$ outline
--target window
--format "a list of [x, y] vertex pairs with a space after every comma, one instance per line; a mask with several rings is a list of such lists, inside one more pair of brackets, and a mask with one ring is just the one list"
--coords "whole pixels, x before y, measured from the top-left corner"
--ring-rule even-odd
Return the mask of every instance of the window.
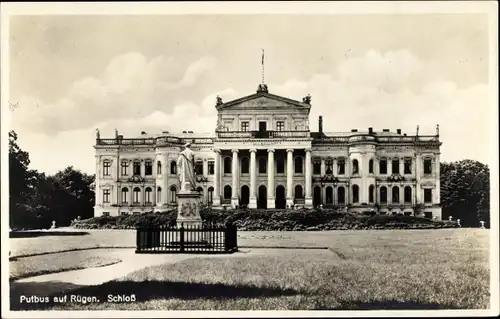
[[345, 204], [345, 188], [343, 186], [339, 186], [337, 192], [338, 204]]
[[158, 161], [157, 164], [157, 175], [161, 175], [162, 173], [162, 168], [161, 161]]
[[372, 203], [374, 202], [374, 195], [375, 189], [374, 185], [370, 185], [369, 188], [369, 202]]
[[424, 189], [424, 203], [432, 203], [432, 189]]
[[195, 174], [198, 175], [203, 175], [203, 161], [201, 160], [197, 160], [195, 163], [195, 168], [194, 166]]
[[103, 216], [109, 217], [110, 215], [110, 213], [108, 212], [103, 212]]
[[232, 194], [232, 190], [231, 186], [227, 185], [225, 186], [224, 187], [224, 199], [231, 199]]
[[369, 174], [373, 174], [374, 172], [374, 161], [375, 160], [371, 159], [369, 161]]
[[392, 189], [392, 202], [395, 203], [399, 203], [399, 188], [396, 186], [395, 185]]
[[392, 174], [398, 174], [400, 173], [399, 168], [399, 159], [393, 159], [392, 162]]
[[317, 159], [313, 160], [313, 174], [316, 175], [320, 175], [321, 173], [321, 161], [320, 159]]
[[249, 122], [245, 121], [246, 122], [241, 122], [241, 131], [246, 131], [244, 132], [248, 131], [249, 127]]
[[145, 165], [145, 175], [147, 176], [151, 176], [152, 174], [153, 169], [152, 162], [151, 160], [146, 160]]
[[208, 175], [214, 175], [215, 167], [215, 162], [213, 160], [209, 160], [211, 161], [208, 161]]
[[158, 187], [157, 190], [157, 203], [161, 203], [162, 190], [161, 187]]
[[213, 187], [209, 187], [208, 190], [208, 203], [209, 205], [213, 203], [213, 195], [214, 189]]
[[383, 187], [380, 187], [380, 202], [383, 203], [387, 203], [387, 188], [385, 186], [381, 186]]
[[133, 203], [136, 204], [140, 203], [140, 192], [141, 192], [140, 188], [136, 187], [135, 189], [134, 187], [133, 194]]
[[129, 163], [128, 161], [122, 161], [121, 164], [121, 174], [122, 176], [126, 176], [128, 175], [128, 171]]
[[302, 186], [300, 185], [296, 185], [295, 188], [295, 198], [299, 199], [303, 198]]
[[276, 173], [279, 174], [284, 174], [285, 170], [285, 162], [283, 157], [279, 156], [276, 159]]
[[126, 187], [122, 188], [121, 196], [122, 194], [121, 200], [123, 204], [129, 203], [128, 202], [128, 189], [129, 188]]
[[244, 174], [248, 174], [249, 172], [249, 158], [247, 157], [242, 157], [241, 162], [241, 173]]
[[148, 186], [145, 190], [145, 201], [147, 204], [151, 204], [151, 199], [152, 189], [149, 187]]
[[110, 174], [110, 172], [111, 162], [107, 160], [106, 159], [103, 163], [103, 175], [105, 176], [109, 176]]
[[357, 185], [353, 185], [352, 190], [353, 194], [352, 195], [353, 203], [358, 203], [359, 201], [359, 186]]
[[103, 203], [109, 203], [110, 201], [110, 191], [109, 189], [105, 189], [104, 191], [103, 189]]
[[424, 174], [431, 174], [432, 172], [432, 160], [430, 159], [425, 159], [424, 162]]
[[407, 203], [411, 203], [412, 199], [412, 188], [410, 186], [406, 186], [404, 189], [404, 202]]
[[338, 162], [338, 175], [344, 175], [345, 173], [345, 160], [343, 159], [339, 159]]
[[387, 160], [385, 159], [380, 159], [379, 164], [379, 173], [382, 174], [387, 174]]
[[134, 161], [133, 164], [133, 175], [136, 176], [140, 176], [141, 166], [140, 162], [138, 161]]
[[232, 161], [231, 157], [224, 157], [224, 161], [223, 163], [224, 169], [224, 173], [227, 174], [231, 174], [232, 168]]
[[172, 203], [176, 203], [176, 188], [175, 186], [171, 186], [170, 189], [170, 202]]
[[329, 186], [327, 187], [326, 188], [326, 204], [329, 205], [333, 204], [333, 187]]
[[424, 212], [424, 214], [425, 218], [432, 219], [432, 212]]
[[258, 171], [259, 169], [259, 174], [266, 174], [267, 170], [267, 162], [265, 157], [261, 157], [258, 162], [259, 164]]
[[197, 187], [196, 191], [200, 194], [200, 197], [202, 200], [203, 196], [203, 188], [201, 187]]
[[325, 173], [329, 175], [333, 174], [333, 159], [329, 158], [330, 159], [326, 159], [325, 164], [326, 168]]
[[170, 174], [175, 175], [177, 174], [177, 166], [175, 161], [171, 161], [170, 166]]
[[359, 164], [357, 159], [354, 159], [352, 163], [353, 164], [352, 173], [353, 174], [359, 174]]
[[277, 121], [276, 126], [276, 130], [279, 131], [283, 131], [284, 129], [284, 121]]
[[295, 173], [298, 174], [302, 174], [303, 172], [303, 164], [302, 157], [296, 157], [295, 160]]
[[412, 174], [412, 160], [410, 159], [405, 159], [404, 164], [404, 174]]

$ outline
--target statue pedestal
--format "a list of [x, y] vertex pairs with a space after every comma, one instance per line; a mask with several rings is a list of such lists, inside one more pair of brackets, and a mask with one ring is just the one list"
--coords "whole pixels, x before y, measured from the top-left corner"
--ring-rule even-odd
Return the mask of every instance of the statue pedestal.
[[181, 224], [186, 228], [196, 226], [202, 227], [202, 220], [199, 211], [199, 207], [200, 203], [199, 200], [200, 194], [195, 191], [182, 191], [177, 194], [178, 211], [177, 222], [177, 226], [181, 228]]

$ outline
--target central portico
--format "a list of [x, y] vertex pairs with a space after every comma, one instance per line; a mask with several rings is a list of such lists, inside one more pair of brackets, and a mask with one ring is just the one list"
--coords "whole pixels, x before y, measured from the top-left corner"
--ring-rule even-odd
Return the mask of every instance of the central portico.
[[[246, 204], [250, 208], [284, 208], [298, 203], [312, 208], [311, 184], [312, 180], [311, 163], [311, 140], [309, 126], [310, 98], [306, 96], [302, 102], [267, 93], [267, 85], [259, 85], [258, 93], [225, 103], [219, 98], [216, 106], [218, 113], [218, 121], [214, 143], [215, 161], [214, 191], [213, 206], [229, 205], [233, 207]], [[305, 193], [304, 202], [294, 202], [294, 182], [305, 186]]]

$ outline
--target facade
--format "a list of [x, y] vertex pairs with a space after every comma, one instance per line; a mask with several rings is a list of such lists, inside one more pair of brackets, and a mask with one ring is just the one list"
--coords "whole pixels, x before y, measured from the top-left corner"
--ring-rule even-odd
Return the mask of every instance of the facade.
[[434, 135], [415, 135], [411, 136], [390, 130], [374, 131], [371, 127], [366, 131], [353, 130], [342, 133], [324, 133], [322, 127], [322, 119], [320, 115], [318, 132], [311, 132], [309, 126], [311, 100], [309, 95], [301, 102], [269, 93], [266, 85], [259, 85], [257, 93], [224, 103], [218, 96], [215, 107], [218, 113], [218, 122], [214, 133], [207, 135], [196, 134], [190, 131], [177, 134], [166, 132], [154, 136], [143, 133], [139, 138], [125, 138], [116, 132], [114, 138], [96, 138], [96, 178], [95, 187], [96, 195], [95, 216], [130, 214], [164, 210], [176, 206], [178, 183], [176, 160], [183, 144], [191, 142], [196, 155], [195, 164], [197, 187], [202, 202], [215, 208], [246, 206], [250, 208], [284, 208], [294, 206], [314, 207], [318, 206], [342, 208], [346, 211], [362, 213], [368, 211], [385, 214], [421, 215], [441, 219], [439, 158], [440, 154], [439, 127]]

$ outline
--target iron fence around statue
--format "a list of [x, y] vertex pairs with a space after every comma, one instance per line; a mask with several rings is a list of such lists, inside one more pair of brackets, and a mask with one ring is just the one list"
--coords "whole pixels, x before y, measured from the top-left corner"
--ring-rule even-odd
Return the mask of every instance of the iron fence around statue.
[[237, 251], [237, 230], [236, 226], [229, 224], [224, 226], [212, 225], [184, 225], [182, 223], [180, 227], [174, 226], [143, 226], [136, 229], [137, 233], [136, 242], [136, 253], [204, 253], [208, 254], [221, 253], [232, 253]]

